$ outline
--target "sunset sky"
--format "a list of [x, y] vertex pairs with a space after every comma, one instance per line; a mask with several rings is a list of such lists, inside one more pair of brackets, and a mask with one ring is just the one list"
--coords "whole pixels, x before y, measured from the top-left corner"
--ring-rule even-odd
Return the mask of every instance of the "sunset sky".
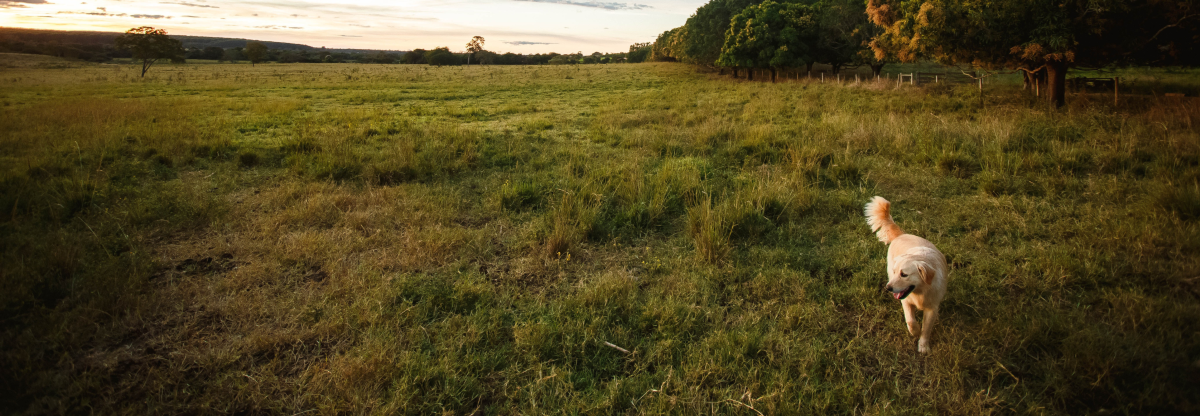
[[404, 50], [447, 46], [460, 51], [473, 35], [486, 37], [486, 49], [498, 52], [532, 53], [549, 52], [625, 52], [631, 43], [653, 41], [659, 33], [681, 25], [705, 0], [638, 0], [630, 3], [582, 0], [417, 0], [345, 2], [186, 0], [146, 1], [121, 0], [0, 0], [0, 26], [68, 30], [123, 31], [140, 25], [166, 29], [170, 34], [229, 37], [299, 43], [317, 47]]

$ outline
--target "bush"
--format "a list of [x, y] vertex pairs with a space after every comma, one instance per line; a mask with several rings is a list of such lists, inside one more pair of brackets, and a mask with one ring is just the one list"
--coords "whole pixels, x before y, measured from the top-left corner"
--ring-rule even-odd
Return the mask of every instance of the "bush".
[[564, 55], [558, 55], [548, 61], [548, 64], [555, 65], [560, 65], [575, 64], [576, 62], [568, 56]]
[[459, 59], [455, 54], [451, 53], [447, 47], [441, 47], [428, 52], [425, 56], [425, 59], [428, 64], [436, 66], [453, 65], [460, 65]]

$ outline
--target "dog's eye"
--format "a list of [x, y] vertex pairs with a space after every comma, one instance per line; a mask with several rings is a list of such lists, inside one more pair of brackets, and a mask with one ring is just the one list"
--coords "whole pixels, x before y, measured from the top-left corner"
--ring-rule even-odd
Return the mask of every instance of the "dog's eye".
[[900, 275], [902, 277], [907, 277], [907, 274], [903, 272], [901, 272]]

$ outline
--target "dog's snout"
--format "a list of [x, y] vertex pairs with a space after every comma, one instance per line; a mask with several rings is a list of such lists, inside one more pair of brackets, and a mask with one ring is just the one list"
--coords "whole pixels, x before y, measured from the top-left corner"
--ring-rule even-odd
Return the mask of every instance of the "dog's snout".
[[890, 285], [885, 287], [885, 291], [892, 292], [894, 292], [893, 288]]

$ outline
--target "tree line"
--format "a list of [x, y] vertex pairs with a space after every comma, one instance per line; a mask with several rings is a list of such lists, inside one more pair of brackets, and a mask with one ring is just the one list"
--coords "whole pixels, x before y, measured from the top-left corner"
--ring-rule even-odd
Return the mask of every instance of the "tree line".
[[604, 64], [625, 62], [625, 53], [605, 53], [595, 52], [587, 56], [581, 52], [562, 54], [554, 52], [533, 54], [499, 53], [486, 50], [481, 50], [476, 52], [458, 53], [451, 52], [448, 47], [440, 47], [429, 50], [417, 49], [403, 54], [397, 62], [404, 64], [455, 65], [461, 65], [469, 63], [487, 65], [563, 65], [586, 64]]
[[[253, 64], [265, 62], [292, 63], [343, 63], [460, 65], [473, 63], [486, 65], [601, 64], [645, 61], [649, 55], [649, 43], [639, 45], [628, 53], [548, 53], [529, 54], [499, 53], [484, 49], [484, 39], [477, 35], [467, 46], [467, 52], [452, 52], [449, 47], [400, 51], [339, 50], [276, 42], [244, 41], [244, 46], [222, 47], [238, 40], [233, 39], [186, 36], [168, 36], [165, 31], [149, 27], [138, 27], [121, 34], [102, 32], [67, 32], [0, 28], [0, 52], [9, 52], [47, 55], [98, 62], [131, 58], [145, 62], [170, 61], [176, 63], [185, 63], [189, 60], [210, 60], [235, 63], [246, 62]], [[182, 39], [199, 46], [185, 47]]]
[[[129, 49], [118, 47], [115, 41], [120, 35], [104, 36], [103, 43], [97, 43], [88, 38], [79, 41], [55, 39], [29, 39], [16, 36], [0, 37], [0, 53], [17, 53], [45, 55], [100, 63], [118, 59], [132, 58], [133, 54]], [[293, 49], [268, 48], [261, 61], [288, 63], [396, 63], [404, 52], [384, 51], [358, 51], [330, 50], [325, 48]], [[164, 57], [180, 64], [189, 60], [211, 60], [236, 63], [250, 61], [245, 52], [245, 46], [229, 47], [210, 46], [200, 47], [184, 47], [176, 51], [173, 56]], [[243, 42], [250, 43], [271, 44], [266, 42]]]
[[869, 66], [876, 76], [887, 63], [930, 61], [976, 71], [1021, 71], [1027, 84], [1034, 83], [1049, 91], [1047, 97], [1056, 107], [1064, 104], [1066, 72], [1072, 67], [1099, 68], [1114, 66], [1195, 66], [1200, 60], [1196, 45], [1200, 35], [1200, 0], [1035, 0], [984, 2], [963, 0], [713, 0], [698, 9], [682, 26], [663, 32], [648, 48], [650, 60], [683, 62], [731, 70], [768, 70], [773, 75], [782, 69], [811, 69], [814, 63], [828, 64], [834, 74], [847, 67]]

